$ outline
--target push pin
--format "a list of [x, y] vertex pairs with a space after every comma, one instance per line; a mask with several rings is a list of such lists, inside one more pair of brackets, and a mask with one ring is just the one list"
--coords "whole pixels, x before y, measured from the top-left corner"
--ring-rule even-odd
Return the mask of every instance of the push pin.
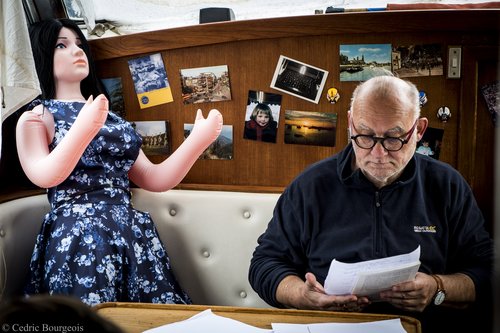
[[443, 106], [439, 108], [437, 112], [437, 118], [443, 122], [447, 122], [451, 117], [451, 112], [449, 108], [445, 106]]
[[339, 94], [337, 89], [333, 87], [329, 89], [328, 88], [327, 95], [327, 99], [331, 104], [335, 104], [340, 98], [340, 94]]
[[420, 91], [419, 94], [419, 101], [420, 107], [422, 107], [426, 104], [428, 100], [427, 101], [427, 96], [425, 92], [426, 91]]

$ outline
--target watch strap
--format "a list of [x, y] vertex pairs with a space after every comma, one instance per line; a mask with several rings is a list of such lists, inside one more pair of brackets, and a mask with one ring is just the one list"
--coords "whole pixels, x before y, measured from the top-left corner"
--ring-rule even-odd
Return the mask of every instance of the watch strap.
[[431, 276], [433, 277], [437, 284], [437, 288], [436, 293], [440, 291], [444, 291], [443, 283], [441, 278], [437, 275], [433, 274]]
[[437, 288], [432, 300], [432, 301], [434, 305], [438, 305], [442, 304], [445, 299], [446, 295], [446, 291], [444, 290], [444, 286], [442, 280], [438, 275], [432, 274], [431, 276], [433, 277], [437, 284]]

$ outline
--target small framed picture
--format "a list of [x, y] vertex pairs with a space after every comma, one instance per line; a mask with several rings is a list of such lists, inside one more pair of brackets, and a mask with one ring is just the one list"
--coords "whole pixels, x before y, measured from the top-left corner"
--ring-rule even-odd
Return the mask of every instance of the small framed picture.
[[[199, 157], [198, 159], [203, 160], [233, 160], [233, 125], [223, 125], [222, 129], [220, 134], [215, 141], [211, 143]], [[190, 124], [184, 123], [184, 139], [186, 139], [191, 133], [195, 124]]]
[[159, 53], [149, 55], [129, 60], [128, 59], [129, 68], [134, 84], [135, 89], [139, 103], [141, 109], [158, 105], [172, 102], [173, 98], [163, 59], [160, 53]]
[[278, 94], [269, 93], [262, 91], [249, 90], [247, 105], [245, 112], [244, 135], [244, 139], [258, 141], [276, 143], [280, 114], [281, 102], [282, 96]]
[[271, 84], [271, 88], [284, 92], [305, 100], [318, 104], [320, 97], [328, 75], [328, 71], [304, 63], [281, 55], [275, 70]]
[[132, 121], [131, 124], [142, 138], [142, 149], [146, 155], [169, 155], [171, 151], [170, 130], [168, 121], [164, 120], [160, 121]]
[[113, 78], [105, 78], [101, 80], [109, 96], [110, 100], [110, 110], [122, 117], [125, 117], [124, 101], [123, 96], [123, 87], [121, 77], [117, 77]]
[[66, 17], [72, 20], [79, 21], [83, 21], [83, 14], [79, 5], [76, 1], [72, 0], [62, 0], [63, 7], [66, 14]]
[[365, 81], [373, 77], [387, 75], [391, 75], [391, 44], [342, 44], [339, 48], [339, 60], [340, 82], [351, 81]]
[[222, 65], [216, 66], [184, 69], [180, 70], [183, 104], [193, 104], [211, 102], [228, 101], [232, 99], [231, 94], [230, 81], [228, 67], [227, 65]]
[[428, 127], [425, 132], [421, 140], [417, 144], [416, 153], [429, 156], [435, 159], [439, 159], [440, 152], [442, 148], [442, 144], [444, 131], [443, 129]]
[[440, 44], [420, 44], [416, 45], [403, 45], [393, 46], [392, 53], [392, 63], [393, 71], [399, 78], [426, 76], [438, 76], [443, 75], [443, 46]]
[[336, 144], [337, 113], [329, 113], [305, 111], [285, 110], [285, 138], [284, 140], [286, 144], [294, 144], [318, 146], [327, 146], [334, 147]]

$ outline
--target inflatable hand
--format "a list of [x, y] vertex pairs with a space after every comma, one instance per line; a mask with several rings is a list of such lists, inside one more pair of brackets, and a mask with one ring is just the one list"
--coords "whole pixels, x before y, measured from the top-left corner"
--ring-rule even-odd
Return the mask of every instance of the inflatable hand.
[[103, 125], [107, 117], [108, 113], [108, 109], [109, 103], [106, 97], [102, 94], [98, 96], [94, 101], [91, 95], [80, 111], [78, 115], [72, 128], [76, 126], [82, 134], [85, 132], [89, 133], [94, 132], [94, 137]]
[[48, 134], [53, 127], [53, 118], [44, 114], [40, 115], [34, 112], [25, 112], [19, 119], [16, 130], [17, 148], [21, 164], [28, 178], [35, 184], [44, 188], [48, 188], [58, 185], [70, 175], [89, 143], [93, 139], [105, 122], [108, 112], [108, 101], [104, 95], [100, 95], [94, 100], [90, 97], [80, 111], [73, 125], [54, 150], [50, 153], [48, 147], [53, 137], [53, 133]]
[[130, 179], [138, 186], [147, 190], [159, 192], [168, 190], [179, 184], [202, 153], [218, 136], [222, 130], [223, 118], [218, 110], [212, 109], [206, 119], [203, 116], [201, 110], [198, 110], [193, 128], [190, 134], [176, 151], [168, 158], [160, 164], [152, 164], [141, 150], [140, 154], [129, 173]]
[[191, 133], [188, 138], [193, 138], [190, 140], [197, 141], [201, 146], [205, 145], [205, 148], [203, 148], [202, 152], [218, 137], [222, 129], [223, 121], [222, 116], [218, 110], [212, 109], [206, 119], [204, 118], [200, 109], [198, 109], [194, 125]]

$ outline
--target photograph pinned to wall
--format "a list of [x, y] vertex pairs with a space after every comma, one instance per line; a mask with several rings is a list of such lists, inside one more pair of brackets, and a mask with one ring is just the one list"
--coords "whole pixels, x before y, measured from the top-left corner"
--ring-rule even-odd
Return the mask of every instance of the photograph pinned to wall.
[[482, 86], [480, 89], [484, 98], [487, 107], [492, 117], [493, 124], [496, 126], [498, 125], [498, 119], [500, 116], [500, 85], [499, 80]]
[[443, 75], [443, 48], [441, 44], [421, 44], [423, 45], [393, 46], [392, 53], [392, 69], [395, 75], [401, 78], [408, 77], [433, 76], [438, 76]]
[[192, 104], [208, 102], [228, 101], [232, 99], [230, 85], [229, 73], [227, 65], [219, 65], [221, 66], [202, 67], [198, 68], [180, 69], [183, 104]]
[[171, 151], [171, 146], [170, 131], [169, 122], [165, 120], [160, 121], [132, 121], [131, 124], [137, 132], [142, 138], [142, 149], [146, 155], [169, 155]]
[[312, 145], [319, 146], [327, 146], [334, 147], [336, 142], [337, 113], [328, 113], [290, 110], [285, 110], [285, 143], [290, 144]]
[[435, 159], [439, 159], [440, 152], [442, 147], [442, 141], [444, 130], [436, 128], [428, 127], [425, 132], [421, 140], [417, 144], [416, 153], [429, 156]]
[[162, 57], [160, 53], [150, 55], [133, 59], [128, 61], [130, 71], [139, 103], [141, 109], [168, 103], [173, 101], [172, 93], [163, 61]]
[[270, 86], [275, 89], [305, 100], [318, 104], [323, 89], [328, 75], [328, 71], [281, 55], [279, 58]]
[[340, 46], [340, 61], [339, 59], [340, 66], [339, 70], [340, 74], [340, 81], [365, 81], [373, 77], [391, 74], [391, 44], [345, 44]]
[[[220, 134], [216, 140], [200, 155], [199, 159], [218, 160], [233, 160], [233, 125], [223, 125], [222, 130]], [[194, 124], [188, 124], [184, 123], [184, 139], [186, 139], [190, 134], [193, 128]]]
[[106, 78], [101, 80], [110, 98], [109, 103], [110, 110], [123, 118], [125, 117], [124, 101], [123, 96], [123, 89], [121, 77], [117, 77], [113, 78]]
[[276, 143], [277, 132], [278, 128], [282, 96], [279, 94], [270, 93], [262, 91], [256, 91], [250, 90], [248, 94], [248, 100], [246, 109], [244, 129], [244, 139], [266, 142]]

